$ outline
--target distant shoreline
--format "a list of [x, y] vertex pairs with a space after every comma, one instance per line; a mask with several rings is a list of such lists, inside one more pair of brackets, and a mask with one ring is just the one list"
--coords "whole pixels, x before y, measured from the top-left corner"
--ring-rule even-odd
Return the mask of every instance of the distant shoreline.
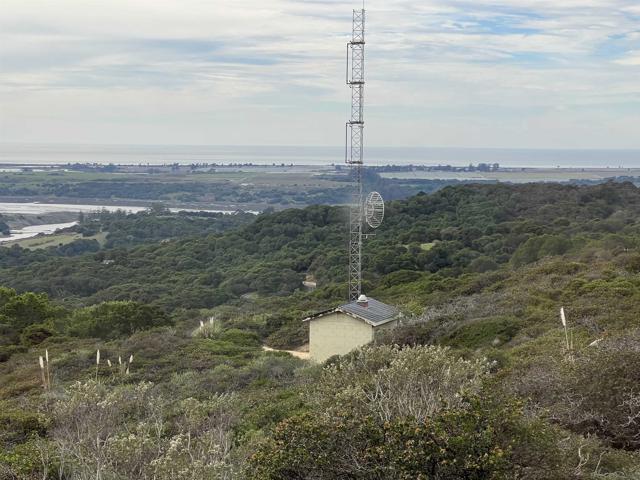
[[[26, 144], [0, 143], [0, 165], [31, 165], [36, 166], [77, 164], [159, 165], [222, 164], [249, 164], [271, 166], [283, 164], [287, 165], [323, 167], [344, 164], [344, 147], [284, 146], [224, 146], [202, 145], [100, 145]], [[443, 165], [462, 166], [481, 163], [498, 163], [507, 168], [629, 168], [640, 167], [640, 149], [601, 149], [597, 150], [563, 149], [458, 148], [416, 147], [368, 147], [365, 151], [365, 164], [374, 166], [387, 165]]]
[[[0, 162], [0, 173], [13, 171], [17, 172], [22, 171], [49, 169], [62, 169], [103, 168], [111, 166], [120, 168], [137, 169], [160, 168], [168, 168], [175, 166], [184, 169], [194, 165], [200, 170], [208, 168], [232, 169], [251, 168], [268, 170], [275, 169], [285, 169], [298, 168], [303, 170], [339, 168], [348, 168], [348, 165], [339, 163], [327, 164], [312, 164], [296, 163], [284, 164], [236, 163], [205, 163], [183, 164], [159, 163], [155, 164], [149, 163], [112, 163], [108, 164], [96, 163], [48, 163], [32, 164], [6, 163]], [[640, 172], [640, 166], [626, 167], [622, 166], [614, 167], [598, 167], [594, 166], [580, 167], [573, 166], [569, 167], [507, 166], [500, 165], [499, 170], [504, 172], [604, 172], [616, 173]], [[416, 171], [445, 171], [446, 166], [459, 171], [466, 171], [467, 165], [406, 163], [392, 164], [365, 164], [364, 167], [376, 170], [392, 169], [405, 170], [411, 167]]]
[[[222, 181], [233, 179], [239, 188], [254, 186], [255, 179], [259, 177], [262, 184], [278, 179], [297, 178], [288, 183], [307, 183], [317, 178], [335, 182], [344, 182], [349, 174], [349, 167], [341, 164], [329, 165], [265, 165], [249, 163], [243, 164], [212, 164], [202, 163], [186, 165], [166, 164], [162, 165], [114, 164], [104, 165], [95, 163], [34, 165], [0, 164], [0, 175], [42, 175], [42, 180], [53, 181], [57, 177], [63, 179], [67, 174], [73, 177], [90, 179], [103, 178], [115, 181], [163, 182], [207, 182], [213, 180]], [[407, 164], [385, 165], [364, 165], [384, 179], [415, 181], [504, 182], [509, 183], [606, 181], [610, 179], [640, 182], [640, 167], [617, 168], [579, 167], [504, 167], [498, 164], [481, 163], [476, 165], [459, 166], [449, 165], [417, 165]], [[148, 199], [73, 197], [37, 195], [0, 195], [0, 201], [11, 202], [67, 203], [119, 205], [124, 202], [128, 205], [146, 207], [151, 203]], [[237, 204], [213, 201], [206, 204], [220, 210], [233, 210], [243, 208], [253, 211], [261, 211], [269, 205], [258, 201]], [[196, 209], [202, 207], [199, 203], [171, 201], [173, 207]]]

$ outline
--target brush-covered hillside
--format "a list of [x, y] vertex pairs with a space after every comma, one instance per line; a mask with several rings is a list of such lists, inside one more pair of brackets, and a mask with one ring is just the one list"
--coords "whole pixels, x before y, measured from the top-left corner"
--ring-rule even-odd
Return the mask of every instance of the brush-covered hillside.
[[[311, 365], [284, 352], [264, 352], [263, 345], [290, 350], [305, 345], [307, 333], [301, 321], [308, 313], [341, 303], [345, 293], [346, 216], [341, 208], [317, 206], [239, 219], [179, 219], [182, 228], [168, 228], [178, 221], [166, 212], [84, 219], [78, 229], [112, 239], [88, 252], [0, 248], [0, 397], [0, 478], [103, 479], [145, 478], [246, 479], [638, 479], [640, 471], [640, 191], [630, 183], [609, 183], [592, 187], [549, 184], [457, 186], [388, 203], [385, 224], [365, 243], [365, 293], [405, 310], [406, 322], [376, 344], [322, 365]], [[317, 281], [318, 289], [305, 290], [303, 280]], [[560, 307], [566, 312], [566, 330], [560, 319]]]

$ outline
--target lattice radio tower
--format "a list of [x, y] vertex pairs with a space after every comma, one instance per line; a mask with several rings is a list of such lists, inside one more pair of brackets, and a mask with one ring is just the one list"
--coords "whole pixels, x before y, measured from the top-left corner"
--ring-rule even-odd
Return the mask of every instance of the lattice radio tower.
[[357, 300], [361, 293], [362, 273], [362, 252], [363, 230], [365, 224], [374, 229], [379, 227], [384, 217], [384, 202], [380, 194], [372, 191], [364, 201], [363, 192], [364, 124], [365, 51], [365, 11], [363, 2], [363, 9], [353, 11], [352, 39], [347, 45], [347, 62], [346, 81], [351, 90], [351, 108], [350, 119], [346, 122], [345, 161], [351, 168], [351, 173], [356, 187], [350, 207], [349, 232], [349, 278], [348, 285], [349, 301]]
[[347, 45], [347, 64], [346, 81], [351, 90], [351, 109], [350, 118], [346, 125], [345, 160], [350, 167], [356, 187], [350, 208], [349, 231], [349, 300], [357, 300], [361, 293], [362, 234], [363, 224], [363, 194], [362, 177], [364, 149], [364, 98], [365, 76], [365, 8], [353, 11], [352, 39]]

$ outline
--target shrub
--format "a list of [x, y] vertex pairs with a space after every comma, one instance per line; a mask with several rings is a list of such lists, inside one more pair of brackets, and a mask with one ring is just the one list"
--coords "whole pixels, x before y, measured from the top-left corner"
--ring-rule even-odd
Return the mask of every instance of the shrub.
[[427, 346], [406, 347], [380, 346], [363, 348], [337, 360], [334, 364], [327, 366], [319, 382], [311, 390], [308, 401], [317, 403], [323, 409], [348, 409], [358, 416], [370, 416], [384, 422], [396, 418], [413, 417], [420, 422], [443, 408], [458, 408], [464, 405], [463, 395], [478, 392], [482, 379], [487, 375], [488, 367], [484, 361], [469, 361], [457, 358], [446, 348]]
[[22, 333], [20, 337], [22, 344], [26, 346], [33, 346], [38, 345], [48, 338], [56, 334], [56, 331], [50, 326], [46, 324], [34, 324], [25, 328]]
[[468, 399], [466, 408], [445, 409], [421, 422], [410, 416], [395, 418], [383, 423], [370, 416], [353, 416], [349, 414], [325, 416], [313, 413], [296, 416], [279, 424], [271, 438], [264, 442], [250, 460], [246, 478], [263, 480], [312, 478], [319, 480], [331, 480], [339, 478], [392, 480], [429, 479], [515, 479], [522, 468], [512, 456], [513, 449], [535, 444], [538, 432], [520, 421], [520, 411], [513, 405], [485, 405], [476, 399]]
[[190, 398], [180, 401], [162, 396], [156, 392], [153, 385], [148, 383], [111, 387], [93, 382], [73, 384], [54, 404], [54, 424], [51, 431], [61, 461], [63, 478], [133, 478], [165, 480], [177, 478], [196, 480], [204, 478], [227, 478], [232, 468], [230, 456], [232, 428], [235, 422], [234, 408], [235, 398], [228, 395], [220, 395], [201, 401]]
[[640, 450], [640, 392], [637, 387], [640, 383], [640, 331], [636, 330], [633, 334], [609, 339], [580, 353], [573, 364], [569, 365], [564, 375], [563, 381], [568, 409], [559, 411], [564, 421], [571, 429], [584, 434], [595, 434], [606, 439], [615, 447], [632, 450]]
[[0, 347], [0, 362], [5, 362], [9, 360], [13, 354], [18, 353], [23, 353], [27, 351], [27, 347], [20, 345], [7, 345], [9, 346]]
[[41, 414], [28, 411], [18, 408], [12, 407], [6, 404], [0, 404], [1, 407], [0, 412], [0, 444], [12, 444], [25, 442], [29, 438], [35, 435], [41, 436], [45, 434], [48, 422], [45, 416]]
[[476, 349], [482, 347], [490, 347], [496, 340], [501, 344], [505, 343], [510, 340], [517, 334], [521, 327], [521, 323], [517, 319], [506, 317], [500, 317], [492, 319], [480, 319], [461, 327], [448, 336], [444, 341], [445, 344], [450, 345], [454, 347]]
[[25, 442], [6, 449], [0, 450], [0, 478], [5, 479], [35, 480], [43, 478], [55, 480], [59, 478], [57, 474], [59, 465], [53, 444], [39, 437], [34, 437]]
[[522, 266], [536, 261], [546, 256], [559, 255], [566, 253], [572, 246], [572, 241], [565, 237], [553, 235], [543, 235], [541, 236], [533, 237], [529, 239], [516, 250], [511, 260], [515, 266]]
[[220, 333], [219, 338], [220, 340], [233, 343], [238, 345], [252, 347], [257, 347], [261, 345], [260, 339], [256, 333], [252, 332], [245, 331], [237, 329], [224, 330], [224, 331]]
[[[640, 330], [625, 335], [608, 338], [595, 345], [577, 350], [569, 360], [561, 358], [558, 354], [541, 357], [537, 351], [535, 361], [522, 370], [512, 372], [513, 377], [510, 382], [516, 392], [531, 399], [532, 403], [544, 409], [551, 418], [568, 429], [581, 435], [599, 437], [613, 447], [630, 450], [639, 450], [638, 422], [640, 422], [640, 397], [638, 390], [640, 383]], [[558, 336], [554, 338], [559, 350], [562, 340]], [[519, 359], [525, 356], [525, 352], [519, 352]]]
[[475, 259], [470, 263], [469, 268], [472, 272], [483, 273], [495, 270], [498, 268], [498, 264], [490, 258], [484, 256]]
[[104, 339], [111, 339], [160, 326], [169, 325], [171, 321], [165, 312], [156, 307], [129, 301], [112, 301], [74, 311], [66, 326], [67, 333], [82, 337], [96, 337]]

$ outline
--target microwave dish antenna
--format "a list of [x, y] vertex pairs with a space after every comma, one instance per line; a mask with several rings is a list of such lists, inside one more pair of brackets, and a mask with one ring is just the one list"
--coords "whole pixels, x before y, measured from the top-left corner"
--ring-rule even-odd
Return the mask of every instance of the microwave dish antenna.
[[364, 204], [364, 217], [367, 224], [373, 229], [377, 229], [383, 222], [385, 211], [384, 201], [380, 193], [374, 191], [369, 193]]

